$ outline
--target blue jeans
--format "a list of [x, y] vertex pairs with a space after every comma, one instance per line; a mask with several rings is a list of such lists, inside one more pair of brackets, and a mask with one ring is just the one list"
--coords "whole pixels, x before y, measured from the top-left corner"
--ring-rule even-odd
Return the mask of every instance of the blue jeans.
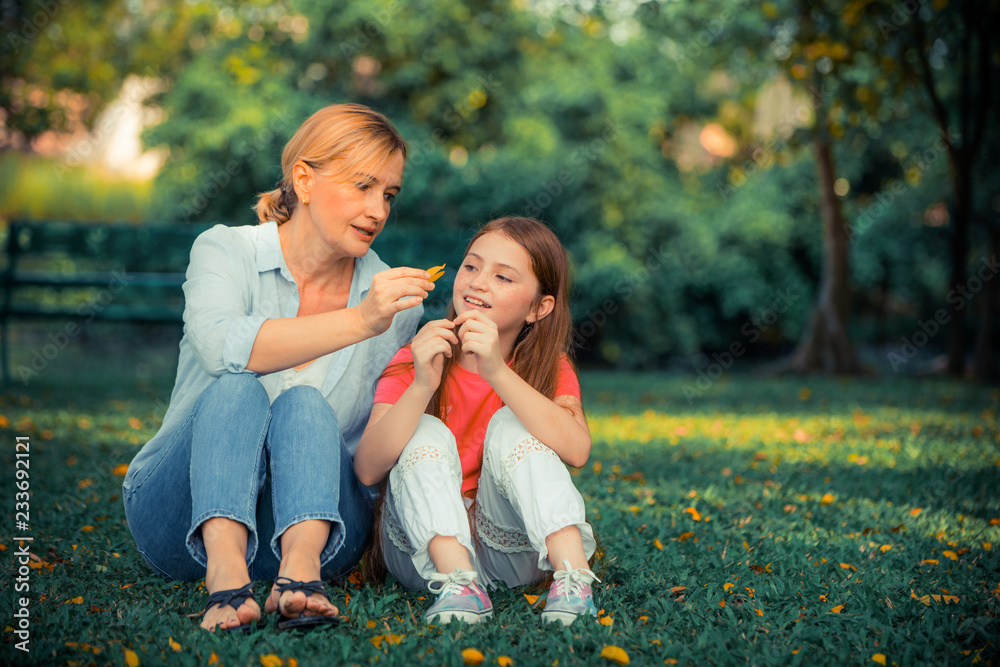
[[[331, 579], [347, 574], [356, 566], [367, 546], [373, 521], [371, 494], [358, 481], [334, 412], [317, 388], [294, 386], [269, 404], [267, 393], [254, 374], [226, 374], [203, 391], [176, 437], [139, 471], [130, 488], [123, 491], [126, 519], [140, 553], [153, 570], [167, 579], [198, 580], [205, 576], [207, 561], [201, 526], [210, 518], [225, 517], [246, 525], [248, 532], [246, 559], [252, 580], [272, 580], [277, 576], [281, 555], [280, 537], [292, 525], [311, 518], [331, 521], [330, 535], [320, 557], [322, 579]], [[270, 548], [258, 548], [262, 541]]]

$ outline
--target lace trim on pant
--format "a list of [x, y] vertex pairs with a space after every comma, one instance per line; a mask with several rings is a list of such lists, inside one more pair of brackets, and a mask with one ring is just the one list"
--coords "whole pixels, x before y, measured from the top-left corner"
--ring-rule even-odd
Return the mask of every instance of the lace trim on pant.
[[[504, 454], [501, 464], [501, 476], [495, 480], [498, 490], [504, 498], [509, 498], [508, 491], [510, 484], [511, 473], [530, 456], [537, 455], [547, 456], [561, 462], [558, 455], [550, 448], [534, 437], [529, 437], [513, 445], [510, 451]], [[487, 448], [484, 454], [484, 469], [487, 465], [487, 460], [492, 461], [494, 454], [491, 448]]]
[[510, 530], [496, 525], [484, 514], [480, 504], [476, 503], [474, 511], [476, 532], [481, 542], [493, 550], [508, 554], [534, 551], [526, 534], [517, 530]]
[[386, 534], [397, 549], [411, 556], [415, 554], [416, 550], [412, 547], [404, 530], [398, 524], [392, 514], [387, 508], [384, 508], [382, 518]]
[[396, 479], [390, 481], [390, 487], [397, 502], [401, 502], [398, 493], [405, 479], [410, 476], [418, 465], [429, 461], [433, 461], [445, 464], [450, 470], [452, 474], [460, 480], [462, 479], [462, 471], [456, 460], [449, 457], [440, 447], [432, 445], [425, 445], [412, 448], [396, 465], [394, 471]]

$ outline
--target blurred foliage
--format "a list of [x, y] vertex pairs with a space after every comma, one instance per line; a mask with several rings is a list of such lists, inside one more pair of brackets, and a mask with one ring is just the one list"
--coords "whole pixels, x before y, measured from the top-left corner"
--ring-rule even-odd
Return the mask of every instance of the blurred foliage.
[[[77, 37], [67, 21], [88, 21], [85, 8], [59, 9], [60, 35], [33, 39], [15, 71], [31, 83], [108, 94], [90, 71], [107, 65], [111, 82], [154, 65], [170, 85], [151, 102], [165, 111], [165, 120], [146, 132], [145, 143], [169, 149], [169, 158], [154, 184], [156, 220], [254, 222], [253, 198], [279, 178], [281, 148], [307, 116], [325, 104], [356, 100], [388, 114], [411, 145], [402, 194], [388, 223], [397, 238], [435, 230], [467, 239], [472, 229], [498, 214], [532, 214], [552, 225], [573, 255], [575, 272], [574, 311], [582, 360], [636, 368], [728, 350], [738, 342], [751, 357], [789, 349], [802, 330], [815, 292], [822, 257], [815, 162], [804, 136], [819, 112], [828, 114], [847, 217], [855, 228], [852, 265], [856, 301], [855, 336], [867, 343], [894, 342], [945, 301], [947, 216], [947, 157], [935, 147], [935, 127], [899, 63], [910, 55], [899, 31], [883, 38], [894, 4], [862, 1], [814, 8], [812, 17], [823, 40], [799, 41], [798, 2], [521, 3], [509, 0], [326, 2], [318, 0], [228, 3], [189, 2], [154, 11], [111, 0], [101, 9], [106, 21], [124, 26], [111, 34]], [[820, 61], [833, 83], [822, 91], [809, 91], [798, 77], [806, 61]], [[91, 39], [101, 43], [98, 59], [61, 57]], [[932, 21], [949, 3], [935, 0], [906, 20]], [[971, 263], [983, 254], [983, 231], [973, 230]], [[45, 80], [31, 62], [60, 62]], [[7, 118], [27, 134], [36, 127], [21, 116]], [[980, 212], [991, 212], [989, 188], [981, 188]], [[948, 62], [947, 48], [936, 57], [943, 68]], [[142, 45], [133, 57], [122, 45]]]
[[155, 216], [152, 204], [153, 183], [117, 179], [103, 175], [100, 171], [81, 166], [70, 168], [58, 161], [12, 152], [0, 152], [0, 218], [59, 218], [69, 220], [110, 221], [137, 221], [148, 220]]

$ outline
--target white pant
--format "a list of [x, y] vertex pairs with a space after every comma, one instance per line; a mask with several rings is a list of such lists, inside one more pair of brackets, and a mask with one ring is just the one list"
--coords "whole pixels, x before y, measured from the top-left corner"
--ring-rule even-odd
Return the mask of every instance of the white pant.
[[486, 431], [482, 469], [474, 508], [477, 543], [472, 538], [467, 510], [472, 502], [460, 495], [463, 478], [455, 437], [441, 420], [425, 414], [389, 476], [389, 484], [382, 515], [381, 538], [383, 556], [388, 570], [410, 590], [424, 589], [435, 568], [427, 552], [432, 537], [454, 536], [467, 550], [481, 583], [487, 584], [497, 578], [511, 587], [536, 582], [544, 576], [543, 570], [553, 570], [545, 542], [547, 536], [567, 526], [576, 526], [580, 531], [586, 556], [590, 559], [597, 547], [592, 528], [586, 521], [584, 502], [568, 471], [555, 452], [533, 437], [506, 406], [493, 416]]

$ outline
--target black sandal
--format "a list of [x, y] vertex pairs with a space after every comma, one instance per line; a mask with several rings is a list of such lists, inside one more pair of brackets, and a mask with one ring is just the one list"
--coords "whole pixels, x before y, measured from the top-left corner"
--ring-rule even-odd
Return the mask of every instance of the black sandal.
[[[205, 613], [213, 605], [217, 604], [220, 608], [228, 605], [232, 607], [236, 610], [248, 600], [254, 596], [253, 586], [252, 582], [238, 589], [230, 589], [216, 592], [209, 595], [205, 608]], [[262, 619], [255, 623], [249, 623], [229, 628], [225, 628], [225, 632], [234, 632], [238, 631], [248, 633], [255, 629], [261, 628], [265, 623]], [[219, 629], [217, 624], [215, 629]]]
[[339, 625], [340, 620], [338, 616], [305, 616], [304, 612], [298, 617], [287, 617], [281, 612], [280, 601], [280, 595], [287, 591], [295, 592], [302, 591], [308, 596], [315, 593], [320, 593], [332, 604], [323, 582], [319, 580], [315, 580], [308, 582], [297, 581], [289, 578], [278, 576], [275, 581], [275, 587], [279, 597], [278, 607], [279, 619], [277, 623], [278, 630], [290, 630], [294, 629], [307, 630], [323, 626], [334, 627]]

